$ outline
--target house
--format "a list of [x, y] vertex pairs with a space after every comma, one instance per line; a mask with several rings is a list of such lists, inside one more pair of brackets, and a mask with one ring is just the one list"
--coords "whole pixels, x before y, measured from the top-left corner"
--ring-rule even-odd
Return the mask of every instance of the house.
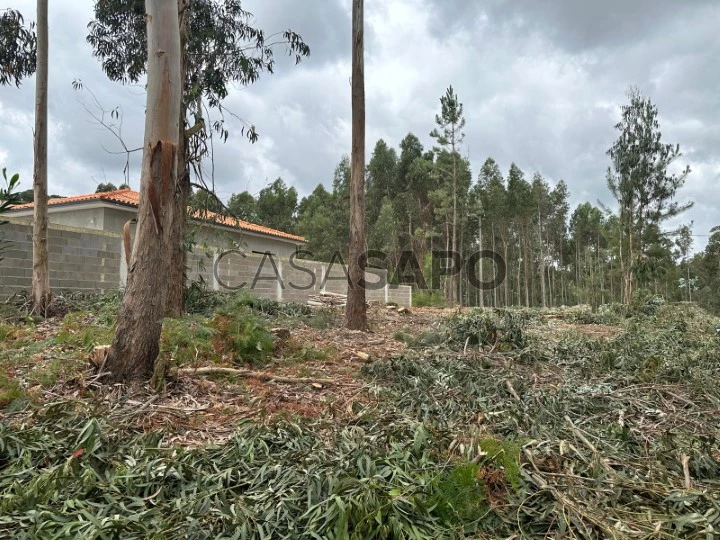
[[[116, 191], [52, 199], [48, 203], [48, 218], [50, 223], [63, 226], [121, 234], [125, 223], [136, 217], [139, 204], [139, 192], [128, 189]], [[305, 241], [302, 237], [248, 222], [209, 212], [195, 221], [200, 231], [196, 238], [197, 244], [206, 244], [219, 247], [233, 242], [249, 253], [269, 253], [282, 258], [290, 257]], [[33, 213], [33, 203], [13, 207], [6, 215], [10, 217], [32, 219]]]
[[[246, 289], [256, 296], [282, 301], [306, 303], [310, 296], [325, 293], [346, 294], [348, 289], [347, 270], [344, 264], [329, 263], [300, 259], [292, 256], [306, 243], [302, 237], [267, 227], [209, 212], [196, 216], [190, 229], [194, 237], [194, 248], [187, 258], [187, 279], [216, 291], [231, 291]], [[130, 189], [50, 200], [48, 208], [49, 225], [48, 230], [50, 285], [54, 291], [96, 292], [116, 289], [127, 284], [128, 270], [123, 232], [125, 225], [136, 217], [139, 205], [139, 193]], [[10, 246], [0, 261], [0, 300], [30, 289], [32, 285], [33, 233], [33, 203], [14, 207], [2, 217], [9, 222], [1, 227], [0, 233]], [[391, 303], [409, 307], [412, 303], [412, 287], [390, 285], [385, 270], [367, 269], [366, 276], [368, 301]]]

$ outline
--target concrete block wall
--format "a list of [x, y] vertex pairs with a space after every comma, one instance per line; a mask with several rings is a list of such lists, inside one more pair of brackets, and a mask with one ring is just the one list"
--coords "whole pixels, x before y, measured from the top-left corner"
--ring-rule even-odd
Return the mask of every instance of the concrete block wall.
[[[59, 291], [67, 290], [89, 292], [117, 289], [121, 283], [120, 274], [120, 264], [122, 256], [122, 239], [120, 235], [93, 230], [80, 229], [51, 223], [48, 231], [50, 283], [52, 289]], [[5, 299], [18, 292], [31, 290], [32, 282], [32, 225], [28, 220], [14, 219], [0, 227], [0, 238], [10, 242], [9, 247], [4, 254], [4, 258], [0, 263], [0, 299]]]
[[[259, 297], [288, 302], [305, 303], [309, 296], [325, 291], [346, 294], [348, 286], [345, 272], [339, 263], [331, 266], [327, 263], [266, 256], [248, 253], [244, 257], [236, 252], [224, 252], [218, 249], [197, 247], [188, 257], [188, 280], [196, 281], [201, 277], [208, 288], [219, 291], [242, 288]], [[49, 231], [51, 286], [54, 290], [93, 291], [109, 290], [124, 286], [126, 279], [123, 242], [121, 235], [97, 230], [81, 229], [51, 223]], [[31, 289], [32, 269], [32, 226], [29, 221], [16, 218], [9, 223], [0, 227], [0, 237], [11, 242], [0, 264], [0, 301], [15, 293]], [[369, 269], [366, 274], [366, 280], [370, 286], [366, 291], [367, 301], [382, 303], [393, 302], [410, 308], [412, 300], [411, 287], [388, 285], [386, 270]]]
[[[243, 256], [238, 253], [230, 252], [223, 255], [216, 255], [217, 265], [217, 277], [213, 271], [212, 281], [214, 290], [232, 290], [242, 288], [257, 296], [281, 301], [303, 303], [307, 301], [308, 296], [326, 292], [346, 294], [348, 289], [347, 275], [340, 263], [331, 266], [327, 263], [304, 260], [294, 260], [251, 254]], [[392, 302], [402, 306], [410, 307], [412, 303], [412, 289], [408, 286], [395, 286], [387, 284], [387, 271], [378, 269], [369, 269], [366, 273], [366, 280], [369, 285], [365, 295], [369, 302], [387, 303]]]

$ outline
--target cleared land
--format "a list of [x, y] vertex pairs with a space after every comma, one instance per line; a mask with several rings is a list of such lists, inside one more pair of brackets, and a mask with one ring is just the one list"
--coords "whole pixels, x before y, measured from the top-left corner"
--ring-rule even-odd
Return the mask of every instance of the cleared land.
[[[123, 388], [101, 386], [89, 358], [95, 346], [110, 343], [118, 298], [67, 299], [68, 315], [41, 323], [26, 319], [13, 306], [5, 306], [0, 325], [0, 493], [0, 535], [9, 537], [170, 538], [712, 538], [720, 533], [720, 344], [714, 331], [719, 320], [689, 305], [667, 306], [653, 300], [631, 307], [611, 306], [599, 314], [584, 308], [545, 310], [461, 310], [414, 309], [406, 315], [380, 305], [371, 308], [372, 333], [344, 331], [340, 313], [241, 297], [199, 297], [192, 301], [193, 316], [165, 324], [161, 357], [167, 372], [155, 381], [159, 390], [128, 394]], [[226, 368], [238, 372], [207, 374], [189, 369]]]

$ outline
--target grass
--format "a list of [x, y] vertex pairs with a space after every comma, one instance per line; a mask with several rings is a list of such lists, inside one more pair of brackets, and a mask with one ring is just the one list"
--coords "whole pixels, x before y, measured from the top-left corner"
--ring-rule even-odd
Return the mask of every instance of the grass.
[[0, 409], [7, 407], [15, 401], [24, 397], [24, 393], [17, 380], [8, 378], [7, 376], [0, 373]]
[[291, 338], [287, 342], [282, 345], [280, 349], [276, 351], [276, 364], [290, 365], [295, 364], [303, 364], [307, 362], [325, 362], [337, 355], [337, 350], [332, 346], [317, 346], [313, 344], [303, 343]]
[[429, 290], [430, 291], [414, 290], [412, 297], [412, 304], [416, 307], [429, 307], [442, 308], [447, 307], [447, 303], [443, 294], [439, 291]]

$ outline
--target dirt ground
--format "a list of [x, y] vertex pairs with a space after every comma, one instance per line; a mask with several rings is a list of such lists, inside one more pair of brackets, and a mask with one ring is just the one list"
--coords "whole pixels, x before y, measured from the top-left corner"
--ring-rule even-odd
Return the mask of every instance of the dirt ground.
[[[365, 364], [399, 355], [408, 347], [399, 335], [417, 335], [430, 330], [445, 317], [464, 309], [414, 308], [405, 313], [383, 306], [373, 306], [368, 312], [369, 332], [349, 331], [342, 326], [342, 313], [338, 312], [335, 324], [323, 329], [314, 328], [302, 322], [287, 327], [291, 335], [280, 343], [273, 358], [261, 368], [251, 370], [264, 377], [250, 377], [227, 375], [178, 375], [172, 371], [162, 392], [158, 395], [148, 389], [128, 396], [121, 387], [109, 390], [96, 382], [89, 364], [86, 374], [69, 380], [58, 377], [58, 384], [50, 389], [40, 386], [34, 388], [36, 401], [51, 402], [59, 399], [76, 400], [77, 406], [107, 409], [108, 413], [145, 431], [161, 429], [167, 433], [166, 443], [190, 446], [221, 442], [232, 434], [237, 423], [250, 419], [256, 422], [270, 421], [279, 417], [296, 418], [328, 417], [347, 421], [374, 406], [374, 401], [360, 372]], [[617, 328], [594, 325], [576, 325], [550, 318], [541, 331], [556, 336], [567, 331], [580, 331], [596, 338], [607, 337], [617, 332]], [[16, 369], [46, 370], [45, 360], [53, 355], [46, 351], [39, 351], [27, 357], [26, 365]], [[35, 327], [36, 338], [44, 339], [57, 333], [57, 322], [49, 321]], [[276, 376], [303, 379], [301, 383], [287, 383], [262, 379]]]

